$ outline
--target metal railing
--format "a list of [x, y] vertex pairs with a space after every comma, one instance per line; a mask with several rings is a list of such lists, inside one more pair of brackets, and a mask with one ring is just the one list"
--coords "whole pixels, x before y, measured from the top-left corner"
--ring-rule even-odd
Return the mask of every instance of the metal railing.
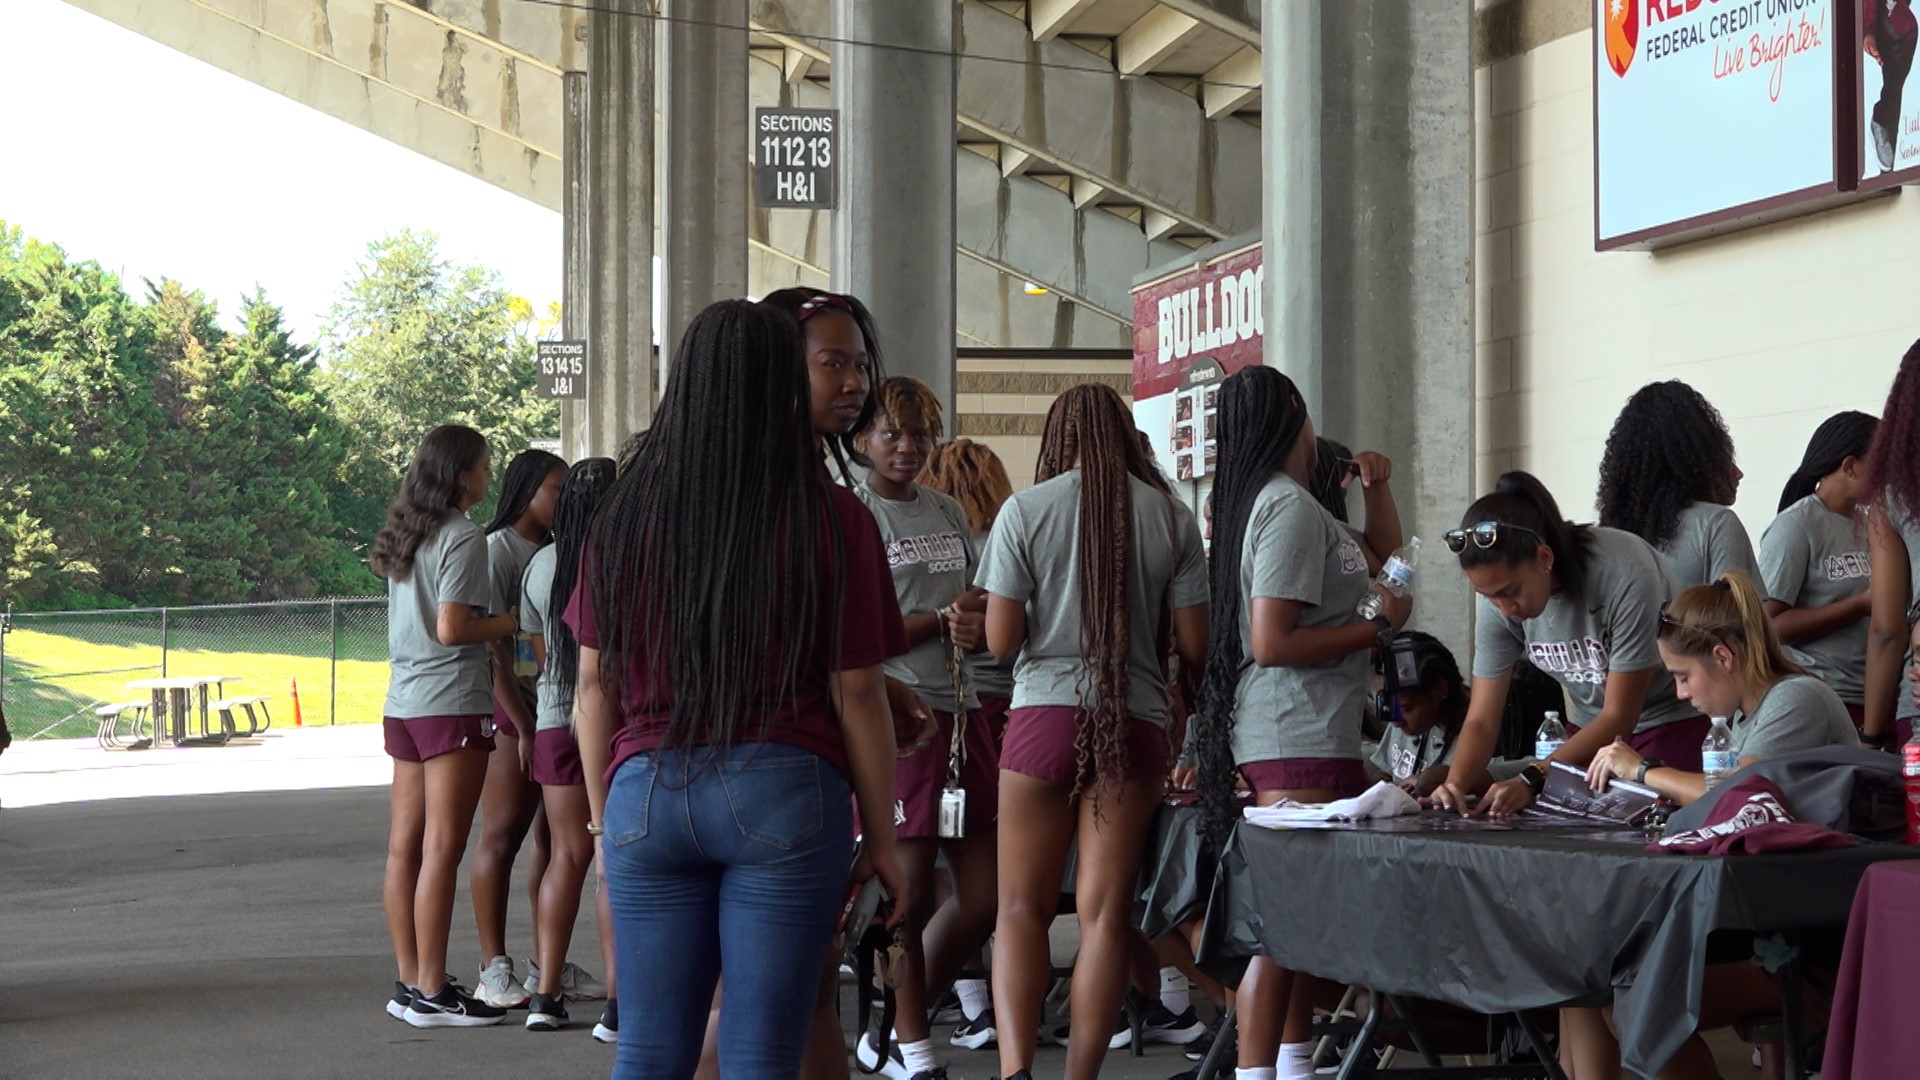
[[297, 714], [308, 725], [378, 721], [388, 679], [387, 604], [384, 596], [256, 604], [34, 613], [8, 611], [0, 623], [0, 705], [16, 738], [90, 737], [98, 727], [93, 710], [101, 704], [145, 699], [145, 692], [127, 689], [128, 682], [155, 677], [217, 675], [232, 680], [227, 693], [266, 696], [276, 726], [291, 726]]

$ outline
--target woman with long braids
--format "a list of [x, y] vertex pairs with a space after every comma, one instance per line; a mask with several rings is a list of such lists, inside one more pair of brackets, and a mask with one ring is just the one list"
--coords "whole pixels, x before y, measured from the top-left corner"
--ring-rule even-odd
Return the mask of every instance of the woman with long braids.
[[483, 616], [490, 600], [485, 538], [466, 513], [485, 498], [491, 479], [490, 455], [483, 436], [469, 427], [448, 425], [430, 431], [417, 451], [373, 547], [370, 565], [388, 584], [391, 680], [383, 711], [385, 749], [394, 760], [390, 834], [382, 896], [398, 971], [387, 1013], [416, 1027], [463, 1027], [499, 1024], [506, 1013], [473, 998], [446, 977], [446, 956], [457, 869], [465, 849], [493, 746], [487, 644], [515, 633], [515, 622], [507, 616]]
[[1049, 409], [1034, 486], [1003, 505], [978, 575], [989, 595], [986, 631], [989, 648], [1003, 660], [1018, 655], [1013, 705], [1000, 759], [999, 820], [1018, 824], [1000, 837], [998, 914], [992, 972], [1002, 1071], [1009, 1080], [1029, 1077], [1049, 972], [1047, 929], [1055, 914], [1068, 847], [1077, 842], [1076, 902], [1082, 945], [1074, 972], [1067, 1077], [1097, 1076], [1128, 979], [1133, 882], [1168, 771], [1166, 658], [1174, 641], [1184, 663], [1200, 663], [1207, 640], [1205, 559], [1192, 512], [1157, 485], [1125, 404], [1109, 386], [1085, 383], [1065, 391]]
[[1920, 503], [1920, 341], [1916, 341], [1904, 356], [1891, 387], [1866, 464], [1863, 499], [1870, 504], [1869, 537], [1872, 572], [1862, 743], [1896, 752], [1909, 736], [1912, 718], [1920, 714], [1913, 687], [1913, 671], [1902, 672], [1902, 659], [1911, 647], [1911, 637], [1920, 600]]
[[[1369, 654], [1384, 633], [1398, 632], [1410, 613], [1412, 600], [1387, 594], [1380, 619], [1363, 621], [1355, 611], [1370, 584], [1361, 544], [1306, 487], [1312, 476], [1318, 444], [1304, 403], [1293, 382], [1274, 367], [1251, 367], [1231, 375], [1221, 387], [1219, 463], [1213, 493], [1212, 620], [1195, 741], [1210, 839], [1219, 851], [1233, 820], [1234, 773], [1242, 775], [1261, 806], [1287, 799], [1316, 804], [1359, 793], [1366, 785], [1360, 734], [1369, 682]], [[1237, 988], [1240, 1078], [1309, 1077], [1313, 981], [1258, 957]], [[1376, 453], [1357, 457], [1363, 486], [1385, 489], [1391, 466]], [[1397, 529], [1397, 514], [1379, 515]]]
[[878, 408], [877, 387], [884, 376], [873, 315], [858, 298], [797, 285], [768, 294], [761, 303], [786, 313], [801, 329], [812, 393], [811, 418], [826, 450], [836, 461], [842, 481], [850, 487], [856, 483], [849, 462], [865, 466], [868, 462], [855, 443], [856, 434], [871, 424]]
[[1759, 558], [1766, 608], [1781, 639], [1794, 649], [1793, 658], [1837, 691], [1858, 726], [1864, 721], [1866, 651], [1872, 569], [1865, 531], [1856, 518], [1867, 458], [1877, 425], [1875, 417], [1852, 410], [1834, 415], [1817, 427], [1800, 464], [1783, 489], [1778, 515], [1762, 535]]
[[[851, 795], [857, 795], [866, 854], [903, 911], [912, 903], [893, 838], [895, 737], [881, 664], [904, 651], [904, 636], [878, 529], [857, 497], [829, 483], [818, 462], [806, 361], [794, 322], [779, 311], [741, 301], [723, 301], [696, 316], [677, 351], [661, 410], [631, 465], [609, 493], [589, 535], [581, 579], [566, 613], [580, 646], [575, 716], [594, 832], [603, 831], [607, 881], [615, 920], [622, 999], [650, 1001], [648, 1023], [622, 1023], [615, 1077], [692, 1075], [697, 1065], [712, 992], [726, 974], [717, 1051], [729, 1075], [785, 1077], [798, 1073], [813, 1016], [820, 962], [843, 897], [852, 853]], [[665, 994], [650, 983], [664, 973], [679, 983]]]
[[[913, 901], [902, 927], [905, 965], [898, 984], [895, 1029], [903, 1074], [911, 1080], [937, 1080], [946, 1076], [933, 1048], [928, 1004], [950, 986], [967, 956], [976, 952], [992, 929], [995, 897], [995, 811], [997, 802], [998, 745], [979, 715], [979, 703], [967, 680], [962, 655], [982, 648], [985, 597], [972, 586], [977, 560], [964, 510], [952, 499], [915, 483], [942, 431], [941, 405], [924, 383], [908, 377], [892, 377], [878, 385], [880, 407], [871, 424], [857, 435], [858, 449], [871, 462], [865, 481], [855, 490], [879, 523], [911, 651], [885, 665], [887, 672], [934, 710], [938, 728], [932, 744], [898, 762], [896, 831]], [[887, 1066], [889, 1032], [877, 1028], [862, 1035], [855, 1054], [864, 1069]], [[936, 860], [944, 854], [954, 886], [953, 901], [934, 925]], [[965, 811], [958, 833], [942, 827], [942, 801], [951, 784], [964, 793]]]
[[1683, 587], [1712, 582], [1728, 570], [1739, 570], [1757, 581], [1760, 576], [1750, 538], [1731, 508], [1743, 475], [1737, 466], [1731, 437], [1719, 412], [1696, 390], [1678, 379], [1646, 385], [1629, 398], [1608, 435], [1599, 472], [1598, 506], [1600, 526], [1636, 534], [1660, 552]]
[[[530, 777], [537, 706], [535, 667], [521, 657], [523, 634], [491, 643], [494, 724], [498, 737], [482, 798], [481, 835], [469, 876], [482, 957], [476, 996], [498, 1008], [518, 1008], [527, 1002], [530, 991], [521, 983], [506, 945], [506, 921], [513, 863], [531, 831], [535, 843], [527, 882], [537, 956], [539, 928], [539, 885], [549, 859], [549, 832], [541, 810], [540, 788]], [[524, 572], [535, 554], [550, 542], [553, 518], [566, 463], [551, 453], [530, 448], [515, 456], [504, 475], [500, 502], [486, 531], [491, 597], [489, 613], [510, 616], [518, 610]], [[598, 996], [605, 990], [577, 967], [568, 970], [568, 991]]]
[[[572, 682], [559, 677], [561, 672], [578, 670], [578, 647], [571, 630], [557, 616], [555, 597], [571, 597], [579, 576], [580, 558], [592, 518], [615, 477], [615, 463], [609, 458], [589, 458], [567, 470], [554, 515], [553, 542], [533, 555], [522, 583], [520, 613], [522, 631], [529, 635], [539, 668], [531, 773], [541, 790], [545, 818], [552, 837], [552, 852], [543, 874], [532, 882], [541, 899], [537, 908], [538, 979], [526, 1023], [528, 1030], [557, 1030], [570, 1023], [564, 1002], [570, 988], [565, 977], [572, 964], [566, 959], [585, 879], [594, 857], [593, 838], [587, 833], [588, 809], [584, 775], [573, 728]], [[611, 919], [601, 890], [600, 921], [603, 959], [612, 949]], [[600, 1027], [617, 1032], [617, 1004], [611, 1000]]]

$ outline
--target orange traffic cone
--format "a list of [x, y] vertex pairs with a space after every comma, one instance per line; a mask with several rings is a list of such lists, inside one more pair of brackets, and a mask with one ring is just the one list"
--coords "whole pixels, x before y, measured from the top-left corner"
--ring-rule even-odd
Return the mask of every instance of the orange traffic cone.
[[303, 720], [297, 682], [297, 678], [290, 678], [292, 705], [294, 727], [303, 727]]

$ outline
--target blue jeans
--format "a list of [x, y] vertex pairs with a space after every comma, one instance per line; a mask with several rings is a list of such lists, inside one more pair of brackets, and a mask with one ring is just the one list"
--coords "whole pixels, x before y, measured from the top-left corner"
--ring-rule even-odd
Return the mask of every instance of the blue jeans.
[[669, 751], [635, 757], [621, 766], [610, 785], [604, 820], [607, 888], [615, 924], [619, 996], [626, 1004], [614, 1072], [615, 1080], [685, 1079], [696, 1071], [716, 979], [726, 976], [717, 1046], [724, 1078], [795, 1078], [806, 1046], [829, 939], [847, 886], [853, 847], [849, 784], [838, 770], [811, 752], [771, 742], [689, 754]]

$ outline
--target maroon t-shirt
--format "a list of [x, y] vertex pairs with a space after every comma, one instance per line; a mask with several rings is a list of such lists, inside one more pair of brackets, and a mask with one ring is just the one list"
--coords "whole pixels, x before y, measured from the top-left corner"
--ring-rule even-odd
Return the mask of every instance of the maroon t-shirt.
[[[849, 490], [830, 485], [831, 507], [837, 516], [844, 547], [838, 650], [835, 655], [834, 612], [823, 606], [814, 633], [814, 656], [801, 665], [791, 697], [779, 703], [766, 725], [766, 739], [816, 753], [845, 774], [849, 770], [840, 722], [829, 692], [829, 673], [873, 667], [909, 650], [880, 531], [868, 508]], [[671, 688], [654, 684], [643, 669], [644, 648], [635, 641], [620, 702], [608, 781], [627, 759], [659, 748], [671, 717]], [[582, 647], [600, 649], [602, 641], [594, 612], [593, 575], [583, 572], [563, 616]], [[823, 536], [820, 574], [823, 581], [833, 580], [831, 539]]]

